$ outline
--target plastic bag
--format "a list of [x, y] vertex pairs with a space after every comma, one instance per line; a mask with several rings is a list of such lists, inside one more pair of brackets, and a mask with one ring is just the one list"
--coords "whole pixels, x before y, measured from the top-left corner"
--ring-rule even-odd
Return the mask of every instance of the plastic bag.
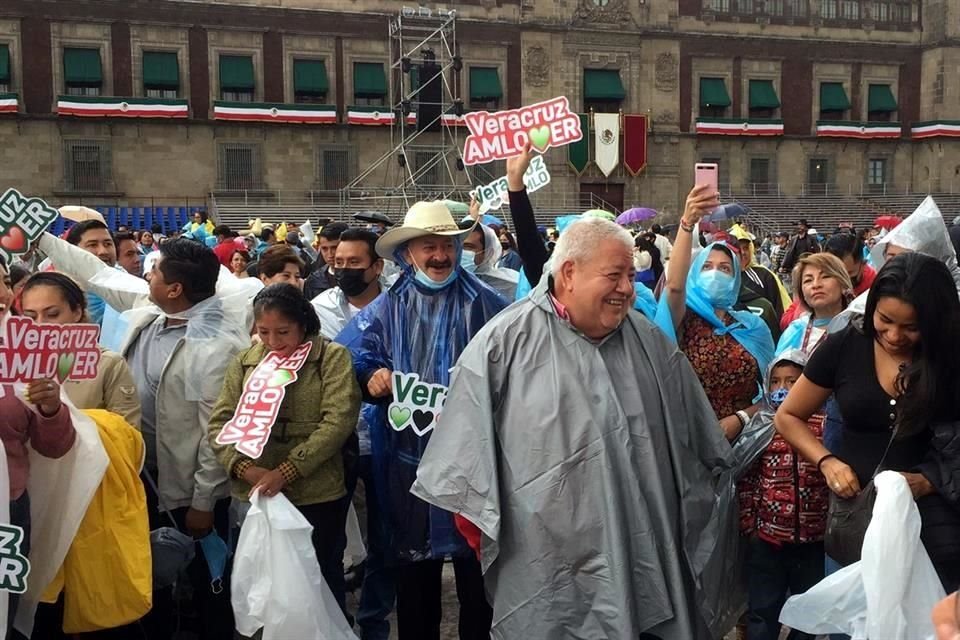
[[312, 526], [283, 494], [265, 499], [256, 492], [251, 497], [251, 505], [241, 529], [232, 574], [232, 601], [238, 633], [250, 637], [263, 628], [262, 640], [329, 640], [357, 640], [323, 578], [311, 539]]
[[935, 604], [945, 596], [940, 580], [920, 540], [921, 519], [913, 497], [905, 478], [900, 473], [885, 471], [876, 477], [877, 498], [871, 522], [865, 536], [861, 560], [828, 577], [802, 595], [791, 597], [781, 612], [780, 621], [792, 628], [812, 634], [846, 633], [854, 640], [926, 640], [935, 637], [930, 613]]

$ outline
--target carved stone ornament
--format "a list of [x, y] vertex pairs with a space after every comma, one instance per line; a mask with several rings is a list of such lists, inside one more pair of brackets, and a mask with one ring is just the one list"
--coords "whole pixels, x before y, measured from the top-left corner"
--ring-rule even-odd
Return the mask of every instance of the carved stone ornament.
[[672, 124], [676, 122], [676, 118], [671, 111], [662, 111], [658, 113], [654, 119], [654, 122], [658, 124]]
[[673, 54], [668, 52], [659, 54], [656, 59], [655, 66], [655, 86], [659, 91], [670, 92], [676, 90], [678, 81], [678, 64], [677, 57]]
[[542, 87], [547, 85], [549, 81], [550, 61], [549, 55], [543, 47], [539, 46], [532, 46], [527, 49], [525, 58], [524, 69], [526, 80], [526, 84], [537, 87]]
[[610, 24], [621, 24], [634, 22], [630, 12], [628, 0], [580, 0], [573, 17], [574, 22], [580, 22]]

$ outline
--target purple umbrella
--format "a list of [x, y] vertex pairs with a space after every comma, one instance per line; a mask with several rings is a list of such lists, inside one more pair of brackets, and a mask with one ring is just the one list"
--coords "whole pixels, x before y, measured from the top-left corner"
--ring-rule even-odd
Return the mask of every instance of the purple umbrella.
[[655, 210], [643, 207], [634, 207], [625, 211], [616, 218], [616, 224], [625, 225], [633, 224], [654, 218], [658, 214]]

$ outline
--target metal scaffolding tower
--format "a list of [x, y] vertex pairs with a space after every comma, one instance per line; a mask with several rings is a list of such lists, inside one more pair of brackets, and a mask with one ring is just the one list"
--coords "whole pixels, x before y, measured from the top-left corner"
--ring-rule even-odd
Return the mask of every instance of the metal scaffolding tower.
[[419, 200], [448, 199], [466, 201], [473, 179], [478, 182], [488, 177], [463, 166], [461, 155], [467, 129], [461, 124], [464, 105], [459, 95], [459, 76], [463, 68], [456, 40], [456, 11], [452, 10], [437, 14], [423, 6], [416, 9], [404, 8], [397, 16], [390, 19], [388, 28], [391, 57], [388, 96], [394, 116], [391, 132], [391, 149], [359, 174], [341, 193], [341, 210], [345, 213], [366, 209], [380, 210], [395, 217], [402, 215], [410, 205]]

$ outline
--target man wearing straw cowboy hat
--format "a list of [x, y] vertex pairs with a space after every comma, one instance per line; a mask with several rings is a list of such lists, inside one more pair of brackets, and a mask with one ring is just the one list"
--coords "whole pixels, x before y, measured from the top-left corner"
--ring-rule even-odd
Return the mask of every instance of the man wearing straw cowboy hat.
[[374, 475], [374, 490], [384, 527], [370, 534], [370, 546], [380, 545], [386, 564], [396, 572], [399, 640], [419, 640], [439, 637], [441, 575], [444, 558], [453, 557], [460, 608], [460, 639], [488, 639], [493, 612], [485, 598], [480, 564], [456, 527], [453, 514], [431, 506], [410, 494], [421, 456], [440, 415], [451, 368], [472, 337], [506, 305], [504, 299], [460, 266], [463, 238], [470, 230], [461, 230], [443, 202], [418, 202], [408, 210], [402, 226], [388, 231], [376, 243], [377, 254], [396, 263], [403, 270], [395, 285], [362, 310], [336, 339], [351, 350], [357, 375], [366, 399], [378, 408], [370, 422]]

